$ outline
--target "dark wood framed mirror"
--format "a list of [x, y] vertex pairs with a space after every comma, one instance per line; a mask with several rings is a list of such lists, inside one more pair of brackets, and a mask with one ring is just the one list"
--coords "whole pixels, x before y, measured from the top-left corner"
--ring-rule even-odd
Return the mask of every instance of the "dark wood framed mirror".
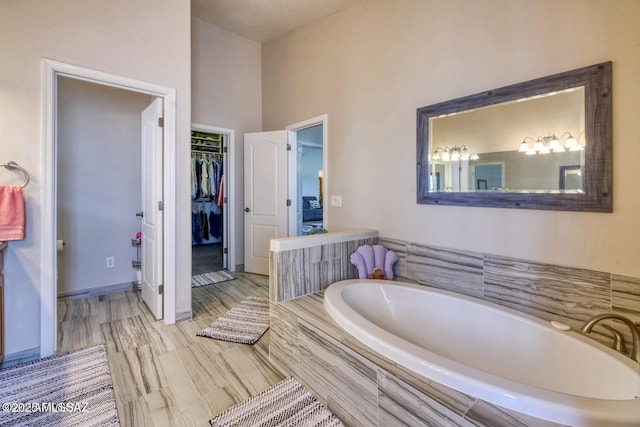
[[[611, 125], [611, 62], [606, 62], [448, 101], [417, 109], [417, 203], [446, 205], [577, 211], [612, 212]], [[574, 172], [571, 186], [562, 186], [559, 174], [567, 170], [568, 165]]]

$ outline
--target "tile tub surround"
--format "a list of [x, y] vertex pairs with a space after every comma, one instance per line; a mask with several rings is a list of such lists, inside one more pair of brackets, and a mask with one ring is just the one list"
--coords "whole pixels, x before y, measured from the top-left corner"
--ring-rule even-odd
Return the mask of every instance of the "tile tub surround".
[[[352, 250], [330, 248], [296, 248], [297, 253], [271, 252], [270, 304], [271, 328], [270, 360], [283, 371], [301, 381], [339, 417], [349, 425], [404, 425], [552, 426], [556, 424], [501, 408], [420, 377], [369, 349], [338, 326], [324, 310], [322, 289], [332, 282], [309, 285], [306, 281], [316, 279], [310, 273], [319, 274], [320, 262], [330, 260], [335, 265], [349, 265], [348, 257], [359, 244]], [[546, 320], [558, 320], [578, 329], [588, 318], [605, 311], [620, 313], [640, 323], [640, 278], [515, 259], [487, 254], [425, 245], [387, 238], [377, 238], [377, 242], [400, 255], [394, 270], [398, 280], [437, 287], [468, 295], [515, 309]], [[608, 332], [601, 336], [593, 337], [609, 344]], [[353, 269], [353, 276], [337, 277], [334, 281], [356, 277]], [[280, 285], [278, 293], [273, 287], [274, 283]], [[314, 262], [309, 262], [310, 256], [315, 256]]]
[[[640, 322], [640, 278], [590, 270], [534, 262], [470, 251], [431, 246], [378, 236], [374, 229], [272, 240], [270, 255], [270, 302], [280, 302], [321, 291], [333, 282], [356, 277], [357, 271], [348, 258], [362, 244], [380, 244], [397, 253], [400, 258], [394, 270], [398, 280], [432, 286], [471, 296], [502, 305], [549, 321], [556, 320], [578, 328], [591, 317], [604, 312], [615, 312], [629, 317], [635, 322]], [[610, 334], [597, 327], [595, 337], [606, 343]], [[623, 328], [619, 328], [625, 334], [629, 333]]]
[[295, 237], [290, 238], [272, 239], [270, 249], [269, 275], [270, 301], [279, 302], [318, 292], [326, 288], [329, 284], [342, 280], [357, 277], [357, 270], [350, 262], [350, 256], [360, 246], [365, 244], [373, 245], [378, 243], [378, 231], [365, 229]]
[[[395, 271], [399, 280], [432, 286], [464, 294], [502, 305], [546, 320], [557, 320], [579, 329], [584, 322], [593, 316], [605, 312], [614, 312], [627, 316], [635, 322], [640, 322], [640, 278], [590, 270], [534, 262], [468, 251], [424, 245], [380, 237], [380, 244], [395, 251], [401, 257]], [[619, 328], [621, 332], [626, 333], [625, 329]]]
[[270, 360], [283, 371], [299, 380], [322, 402], [345, 423], [351, 426], [425, 425], [432, 426], [529, 426], [550, 427], [556, 424], [495, 406], [474, 397], [449, 388], [420, 376], [377, 353], [355, 339], [334, 322], [323, 306], [323, 291], [315, 294], [276, 304], [272, 302], [270, 309], [271, 323]]

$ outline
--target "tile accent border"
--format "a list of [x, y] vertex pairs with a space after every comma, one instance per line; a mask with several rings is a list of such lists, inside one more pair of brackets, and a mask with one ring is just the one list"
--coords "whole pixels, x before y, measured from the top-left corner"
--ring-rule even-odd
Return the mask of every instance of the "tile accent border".
[[603, 312], [615, 312], [629, 317], [636, 322], [640, 322], [640, 279], [606, 272], [547, 264], [488, 254], [419, 244], [381, 237], [379, 241], [383, 246], [390, 247], [399, 254], [402, 262], [398, 262], [396, 273], [400, 280], [436, 287], [471, 296], [495, 303], [547, 320], [558, 320], [578, 329], [589, 318]]

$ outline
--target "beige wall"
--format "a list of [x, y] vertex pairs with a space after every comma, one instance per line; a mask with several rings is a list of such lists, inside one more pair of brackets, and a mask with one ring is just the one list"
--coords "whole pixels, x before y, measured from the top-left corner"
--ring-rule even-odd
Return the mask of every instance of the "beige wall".
[[[27, 220], [27, 238], [23, 241], [10, 243], [5, 259], [5, 306], [6, 350], [8, 354], [38, 347], [40, 336], [40, 295], [52, 284], [40, 282], [42, 159], [41, 124], [41, 58], [47, 58], [170, 87], [177, 88], [177, 179], [176, 198], [179, 205], [189, 205], [189, 173], [190, 87], [190, 0], [85, 1], [47, 0], [0, 1], [0, 56], [2, 63], [0, 70], [0, 141], [1, 161], [14, 160], [30, 172], [32, 179], [26, 190]], [[190, 311], [190, 214], [179, 210], [177, 217], [177, 291], [176, 311]]]
[[[332, 230], [366, 226], [378, 229], [381, 235], [422, 243], [516, 257], [536, 261], [640, 276], [640, 199], [634, 174], [640, 154], [640, 79], [640, 2], [633, 0], [541, 0], [533, 1], [489, 0], [480, 2], [468, 0], [369, 0], [263, 46], [263, 130], [283, 129], [286, 125], [324, 113], [329, 113], [328, 169], [329, 194], [343, 196], [343, 208], [330, 208]], [[613, 213], [607, 214], [416, 205], [415, 115], [419, 107], [498, 87], [609, 60], [613, 61]]]
[[226, 31], [199, 19], [192, 19], [192, 122], [235, 130], [235, 156], [233, 160], [235, 168], [235, 182], [232, 197], [235, 197], [235, 212], [230, 213], [236, 217], [235, 236], [236, 264], [243, 264], [244, 241], [243, 214], [243, 144], [244, 133], [260, 131], [262, 126], [261, 83], [261, 44]]

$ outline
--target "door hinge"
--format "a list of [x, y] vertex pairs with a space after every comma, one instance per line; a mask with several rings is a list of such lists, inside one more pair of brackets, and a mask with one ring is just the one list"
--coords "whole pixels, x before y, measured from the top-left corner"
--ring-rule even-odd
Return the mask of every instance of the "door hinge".
[[228, 248], [223, 248], [223, 252], [224, 254], [228, 254]]
[[223, 153], [227, 153], [227, 149], [226, 144], [224, 147], [223, 145], [222, 151]]
[[291, 151], [292, 149], [292, 148], [291, 144], [286, 144], [286, 149], [287, 151]]
[[223, 197], [223, 203], [228, 203], [228, 201], [227, 197]]
[[160, 127], [164, 127], [164, 119], [163, 117], [159, 117], [158, 120], [158, 126]]
[[291, 206], [292, 202], [291, 203], [291, 199], [287, 199], [286, 204], [287, 206]]
[[158, 204], [158, 209], [159, 211], [163, 211], [164, 209], [164, 203], [163, 201], [159, 201]]
[[158, 288], [158, 293], [159, 295], [163, 295], [164, 291], [164, 285], [159, 285]]

